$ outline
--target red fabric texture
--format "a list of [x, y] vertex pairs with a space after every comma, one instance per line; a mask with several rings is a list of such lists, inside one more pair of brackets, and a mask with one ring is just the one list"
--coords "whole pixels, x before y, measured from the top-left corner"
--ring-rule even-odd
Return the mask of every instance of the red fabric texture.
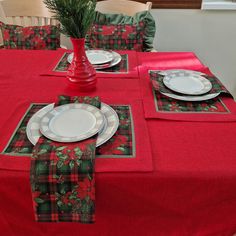
[[[137, 55], [136, 51], [131, 51], [128, 50], [124, 51], [116, 51], [122, 55], [124, 54], [128, 54], [128, 73], [119, 73], [113, 72], [109, 73], [109, 72], [102, 73], [102, 70], [97, 71], [97, 75], [96, 73], [97, 78], [104, 78], [108, 77], [117, 78], [121, 78], [123, 77], [127, 79], [128, 78], [138, 78], [138, 68]], [[48, 64], [45, 63], [40, 74], [40, 75], [44, 75], [49, 76], [49, 75], [53, 76], [66, 77], [66, 72], [62, 72], [54, 71], [54, 69], [58, 63], [65, 52], [72, 52], [74, 51], [70, 51], [61, 49], [59, 50], [53, 54], [52, 53], [49, 57], [50, 61]]]
[[[236, 122], [191, 122], [156, 119], [149, 119], [145, 122], [142, 116], [143, 123], [148, 126], [148, 135], [144, 133], [142, 138], [143, 142], [150, 137], [153, 166], [153, 172], [96, 173], [96, 223], [92, 225], [83, 225], [75, 223], [40, 223], [34, 222], [33, 209], [31, 205], [31, 198], [29, 176], [26, 163], [18, 157], [0, 157], [1, 168], [0, 173], [0, 227], [2, 235], [15, 235], [19, 236], [32, 235], [38, 236], [65, 235], [100, 235], [104, 236], [117, 235], [169, 235], [186, 236], [193, 235], [204, 236], [208, 235], [221, 236], [232, 236], [236, 231], [236, 191], [236, 176], [235, 172], [236, 164], [236, 147], [235, 143], [236, 131]], [[53, 102], [57, 94], [79, 95], [76, 91], [72, 92], [66, 89], [66, 79], [50, 76], [39, 76], [39, 72], [44, 63], [49, 62], [47, 58], [48, 54], [40, 52], [29, 58], [25, 56], [25, 52], [5, 53], [0, 49], [0, 69], [1, 107], [0, 126], [4, 128], [5, 132], [1, 133], [1, 150], [9, 138], [14, 128], [30, 102]], [[97, 91], [89, 95], [100, 94], [103, 102], [108, 103], [125, 104], [129, 102], [133, 104], [140, 95], [141, 88], [139, 80], [114, 79], [99, 79]], [[180, 66], [175, 53], [175, 58], [171, 64], [173, 65], [175, 59], [178, 66], [189, 67], [188, 61]], [[141, 110], [136, 115], [144, 113], [138, 99], [137, 108]], [[15, 159], [15, 169], [10, 168], [11, 159]], [[152, 60], [156, 63], [163, 64], [163, 61]], [[26, 60], [21, 62], [21, 57]], [[26, 170], [22, 169], [25, 164]], [[192, 57], [193, 61], [198, 61]]]
[[[197, 113], [173, 112], [157, 111], [155, 105], [154, 95], [152, 89], [152, 84], [148, 72], [149, 69], [145, 67], [140, 67], [140, 76], [143, 100], [143, 104], [144, 108], [145, 118], [154, 118], [171, 120], [190, 121], [230, 121], [236, 121], [236, 105], [232, 97], [226, 96], [224, 94], [219, 96], [230, 112], [226, 114], [222, 113], [200, 113], [202, 112]], [[209, 75], [212, 75], [208, 68], [204, 67], [196, 69], [196, 67], [193, 67], [192, 70], [200, 71]], [[186, 69], [181, 67], [178, 69]], [[187, 68], [190, 69], [192, 68]]]

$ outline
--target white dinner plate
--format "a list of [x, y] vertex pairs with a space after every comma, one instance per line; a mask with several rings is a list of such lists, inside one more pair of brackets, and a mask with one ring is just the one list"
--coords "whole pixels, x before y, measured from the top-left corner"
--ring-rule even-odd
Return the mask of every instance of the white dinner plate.
[[212, 87], [212, 86], [211, 82], [204, 77], [200, 75], [195, 74], [184, 71], [183, 72], [181, 71], [164, 76], [163, 81], [164, 85], [170, 89], [176, 92], [188, 95], [201, 95], [206, 93], [210, 91]]
[[[105, 117], [104, 121], [104, 125], [102, 129], [99, 132], [96, 145], [97, 147], [101, 145], [110, 139], [115, 133], [116, 132], [119, 125], [119, 119], [117, 113], [108, 105], [104, 103], [101, 103], [101, 111]], [[40, 121], [43, 116], [54, 108], [54, 103], [53, 103], [46, 106], [35, 113], [30, 119], [27, 125], [26, 130], [27, 136], [30, 141], [33, 145], [35, 145], [42, 134], [41, 135], [40, 128]]]
[[[102, 50], [86, 50], [86, 55], [91, 64], [96, 65], [104, 64], [107, 63], [111, 62], [114, 58], [112, 53], [108, 51]], [[69, 63], [71, 63], [73, 58], [73, 53], [71, 53], [68, 57], [67, 59]]]
[[97, 108], [93, 106], [88, 104], [78, 103], [73, 103], [59, 106], [50, 111], [43, 116], [40, 122], [40, 130], [43, 135], [52, 140], [59, 142], [74, 142], [83, 140], [88, 138], [94, 135], [99, 132], [102, 128], [104, 124], [104, 117], [101, 111]]
[[175, 73], [184, 72], [197, 75], [205, 75], [204, 73], [197, 71], [190, 70], [178, 69], [170, 69], [172, 70], [167, 70], [159, 71], [158, 73], [164, 76], [169, 75]]
[[161, 92], [162, 94], [171, 98], [178, 99], [176, 100], [189, 101], [203, 101], [212, 99], [218, 96], [219, 96], [220, 93], [215, 93], [209, 94], [198, 96], [192, 96], [182, 95], [184, 96], [180, 95], [174, 94], [165, 93]]
[[[114, 66], [120, 63], [121, 59], [122, 59], [120, 54], [116, 52], [112, 51], [113, 52], [109, 52], [112, 54], [113, 58], [110, 62], [102, 64], [93, 64], [94, 68], [98, 70], [103, 69], [109, 68]], [[67, 59], [70, 64], [71, 62], [73, 57], [73, 53], [69, 54], [69, 55]]]

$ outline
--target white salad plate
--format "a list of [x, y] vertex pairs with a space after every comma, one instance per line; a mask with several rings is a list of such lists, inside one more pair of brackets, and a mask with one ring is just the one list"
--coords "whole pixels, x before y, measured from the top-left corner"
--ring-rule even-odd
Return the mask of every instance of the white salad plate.
[[172, 73], [168, 75], [164, 76], [163, 81], [164, 85], [170, 89], [176, 92], [188, 95], [201, 95], [206, 93], [210, 91], [212, 87], [212, 86], [211, 82], [204, 77], [203, 76], [183, 71], [184, 72], [180, 72]]
[[[86, 55], [91, 64], [96, 65], [103, 64], [111, 62], [114, 58], [112, 53], [108, 51], [102, 50], [86, 50]], [[69, 63], [71, 63], [73, 58], [73, 53], [71, 53], [68, 57], [67, 59]]]
[[88, 104], [78, 103], [72, 103], [60, 106], [59, 106], [48, 112], [43, 116], [40, 122], [40, 130], [43, 135], [52, 140], [59, 142], [74, 142], [86, 139], [94, 135], [99, 132], [102, 128], [104, 124], [104, 117], [101, 111], [97, 108], [93, 106]]
[[[121, 59], [122, 59], [120, 54], [116, 52], [112, 51], [108, 53], [112, 54], [112, 60], [106, 63], [102, 64], [96, 64], [91, 63], [90, 57], [88, 57], [89, 60], [91, 64], [93, 64], [94, 68], [98, 70], [100, 69], [104, 69], [112, 67], [120, 63]], [[67, 59], [70, 64], [73, 58], [73, 53], [71, 53], [68, 57]], [[87, 55], [87, 52], [90, 50], [87, 50], [86, 53]]]
[[220, 95], [220, 93], [216, 93], [208, 94], [200, 96], [190, 96], [182, 95], [184, 96], [180, 95], [167, 93], [160, 92], [164, 95], [168, 97], [173, 98], [178, 100], [187, 101], [203, 101], [212, 99]]
[[[100, 146], [101, 145], [110, 139], [115, 133], [116, 132], [119, 125], [119, 119], [117, 113], [108, 105], [104, 103], [101, 103], [101, 111], [104, 117], [104, 124], [102, 128], [99, 132], [99, 134], [97, 140], [96, 146]], [[26, 131], [27, 135], [28, 138], [33, 145], [35, 145], [40, 137], [42, 135], [40, 131], [40, 122], [43, 116], [47, 113], [53, 110], [54, 106], [54, 103], [53, 103], [46, 106], [38, 111], [32, 116], [27, 125]]]

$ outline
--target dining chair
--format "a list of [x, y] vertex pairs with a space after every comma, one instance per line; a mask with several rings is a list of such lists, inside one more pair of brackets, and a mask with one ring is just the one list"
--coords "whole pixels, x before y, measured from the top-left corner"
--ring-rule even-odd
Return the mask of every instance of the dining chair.
[[[16, 26], [23, 27], [41, 27], [44, 29], [43, 32], [52, 33], [51, 30], [54, 30], [57, 36], [59, 36], [59, 48], [60, 46], [60, 35], [58, 25], [60, 24], [56, 20], [52, 18], [52, 15], [43, 2], [43, 0], [4, 0], [0, 3], [2, 6], [2, 8], [5, 15], [5, 20], [6, 20], [5, 24], [8, 24], [10, 28], [10, 33], [13, 33], [13, 29], [16, 29]], [[54, 34], [51, 39], [49, 41], [55, 38]], [[4, 34], [3, 36], [2, 34], [3, 38], [4, 40]], [[30, 29], [34, 30], [34, 28]], [[40, 29], [36, 29], [36, 31], [38, 30]], [[58, 32], [55, 31], [56, 30], [58, 30]]]
[[127, 0], [107, 0], [103, 1], [98, 1], [96, 5], [96, 13], [94, 23], [89, 33], [86, 40], [86, 44], [88, 48], [98, 48], [114, 50], [126, 50], [124, 49], [139, 51], [154, 51], [153, 42], [156, 30], [155, 21], [150, 12], [152, 6], [152, 2], [141, 3], [139, 2]]
[[107, 0], [103, 1], [98, 1], [96, 5], [96, 10], [102, 13], [121, 13], [125, 14], [129, 16], [133, 16], [134, 15], [138, 12], [145, 11], [150, 11], [152, 7], [152, 2], [141, 3], [139, 2], [127, 0]]

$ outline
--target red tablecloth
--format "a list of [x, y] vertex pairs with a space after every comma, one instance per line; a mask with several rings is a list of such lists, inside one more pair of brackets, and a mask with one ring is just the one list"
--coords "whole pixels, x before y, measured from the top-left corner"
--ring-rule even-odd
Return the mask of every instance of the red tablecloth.
[[[236, 131], [236, 122], [190, 122], [155, 119], [145, 120], [149, 132], [143, 136], [143, 141], [150, 138], [152, 158], [152, 171], [144, 172], [110, 172], [96, 174], [96, 223], [92, 225], [83, 225], [76, 223], [35, 223], [31, 200], [28, 165], [23, 161], [18, 161], [17, 169], [11, 168], [12, 156], [0, 157], [0, 229], [2, 235], [69, 235], [179, 235], [183, 236], [196, 235], [232, 235], [236, 230], [236, 147], [235, 143]], [[0, 50], [0, 70], [1, 118], [0, 129], [9, 130], [5, 135], [0, 137], [1, 148], [11, 136], [12, 126], [17, 125], [19, 116], [26, 105], [33, 102], [53, 102], [57, 94], [65, 94], [73, 96], [82, 94], [66, 89], [66, 79], [52, 76], [40, 76], [40, 71], [48, 61], [48, 55], [56, 52], [41, 52]], [[141, 103], [140, 79], [133, 79], [117, 78], [113, 81], [112, 76], [105, 79], [99, 79], [97, 91], [90, 95], [100, 95], [105, 102], [122, 103]], [[170, 68], [176, 65], [191, 69], [191, 61], [193, 67], [202, 65], [193, 53], [138, 53], [140, 64], [153, 66], [160, 65]], [[139, 115], [144, 114], [141, 106]]]

